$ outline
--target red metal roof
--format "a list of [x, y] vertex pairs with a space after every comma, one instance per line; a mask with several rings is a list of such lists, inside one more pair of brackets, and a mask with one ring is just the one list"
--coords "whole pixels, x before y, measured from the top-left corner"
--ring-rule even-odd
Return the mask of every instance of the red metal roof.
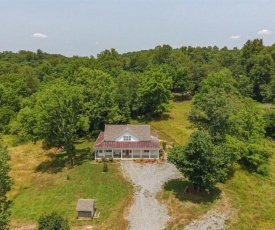
[[160, 148], [160, 144], [156, 133], [151, 133], [151, 141], [104, 141], [104, 132], [101, 132], [98, 137], [94, 146], [94, 148], [99, 149], [158, 149]]

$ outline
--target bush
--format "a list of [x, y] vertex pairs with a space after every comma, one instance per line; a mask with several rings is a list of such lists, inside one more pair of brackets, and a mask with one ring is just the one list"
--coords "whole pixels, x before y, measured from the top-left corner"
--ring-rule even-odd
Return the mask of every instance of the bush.
[[113, 157], [110, 157], [109, 160], [110, 162], [114, 162], [114, 161]]
[[39, 218], [38, 225], [38, 230], [70, 230], [70, 227], [68, 223], [68, 220], [64, 218], [60, 215], [54, 212], [51, 212], [53, 213], [47, 215], [43, 215]]
[[102, 162], [108, 162], [108, 158], [104, 157], [102, 157]]
[[91, 150], [92, 149], [88, 147], [87, 149], [88, 155], [88, 159], [90, 160], [94, 160], [95, 158], [95, 151]]
[[103, 172], [107, 172], [108, 170], [108, 166], [106, 162], [104, 162], [103, 168]]

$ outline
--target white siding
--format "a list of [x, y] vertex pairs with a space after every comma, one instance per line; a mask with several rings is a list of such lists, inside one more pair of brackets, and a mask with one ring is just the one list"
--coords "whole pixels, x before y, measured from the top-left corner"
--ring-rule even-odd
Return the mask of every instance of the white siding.
[[128, 132], [126, 132], [124, 133], [114, 140], [117, 141], [124, 141], [124, 136], [131, 136], [131, 141], [139, 141], [139, 139], [130, 133]]

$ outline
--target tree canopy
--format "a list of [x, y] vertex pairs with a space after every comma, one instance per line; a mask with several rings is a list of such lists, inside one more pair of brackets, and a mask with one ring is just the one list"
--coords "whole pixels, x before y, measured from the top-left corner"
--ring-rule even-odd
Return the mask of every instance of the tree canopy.
[[[275, 44], [266, 47], [261, 39], [247, 41], [241, 49], [236, 48], [230, 49], [226, 47], [220, 48], [216, 46], [200, 47], [183, 46], [175, 49], [167, 44], [157, 46], [153, 49], [131, 52], [120, 54], [113, 48], [109, 50], [104, 50], [95, 57], [67, 57], [56, 54], [49, 54], [40, 50], [36, 52], [26, 51], [21, 51], [14, 53], [6, 51], [0, 53], [0, 131], [6, 134], [16, 134], [21, 141], [31, 139], [35, 140], [42, 138], [48, 142], [57, 145], [65, 141], [58, 137], [54, 142], [44, 135], [48, 126], [53, 125], [47, 136], [56, 131], [57, 123], [47, 121], [51, 116], [55, 117], [58, 110], [43, 110], [45, 106], [55, 107], [54, 96], [49, 96], [48, 102], [46, 94], [52, 94], [51, 90], [63, 97], [67, 97], [71, 100], [77, 100], [80, 108], [75, 108], [75, 116], [82, 121], [74, 125], [74, 136], [80, 136], [103, 129], [104, 124], [110, 123], [115, 124], [127, 123], [134, 118], [150, 119], [155, 117], [159, 117], [170, 108], [169, 100], [173, 98], [183, 98], [195, 95], [191, 113], [189, 118], [197, 128], [206, 130], [216, 143], [239, 138], [234, 133], [253, 135], [242, 142], [253, 142], [255, 135], [248, 131], [249, 127], [245, 119], [255, 123], [249, 128], [262, 126], [262, 118], [257, 119], [245, 118], [246, 114], [258, 114], [258, 108], [250, 98], [261, 103], [274, 103], [275, 93]], [[266, 122], [263, 126], [270, 134], [273, 124]], [[258, 143], [262, 141], [263, 132], [258, 130]], [[60, 100], [61, 105], [68, 103]], [[59, 111], [65, 111], [61, 106]], [[234, 124], [241, 124], [239, 128]], [[45, 127], [41, 128], [42, 122]]]
[[2, 146], [2, 140], [0, 140], [0, 229], [9, 229], [9, 222], [10, 212], [9, 208], [11, 203], [10, 202], [7, 198], [7, 192], [9, 192], [11, 188], [12, 182], [11, 178], [8, 174], [10, 170], [10, 166], [8, 164], [8, 160], [9, 162], [10, 158], [6, 148]]
[[209, 192], [211, 188], [213, 188], [216, 183], [225, 181], [228, 175], [229, 167], [231, 160], [226, 148], [224, 145], [215, 145], [212, 141], [211, 136], [205, 131], [196, 131], [192, 133], [186, 145], [187, 146], [178, 146], [171, 149], [168, 156], [168, 160], [176, 166], [183, 174], [187, 178], [193, 183], [194, 189], [200, 191], [202, 188]]

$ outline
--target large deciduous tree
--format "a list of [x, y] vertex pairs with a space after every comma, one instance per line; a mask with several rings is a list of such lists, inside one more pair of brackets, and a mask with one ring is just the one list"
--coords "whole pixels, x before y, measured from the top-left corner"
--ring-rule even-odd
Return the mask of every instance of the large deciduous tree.
[[99, 70], [93, 70], [86, 68], [80, 68], [75, 74], [75, 83], [80, 86], [85, 86], [83, 90], [86, 112], [88, 116], [90, 121], [90, 125], [91, 129], [99, 129], [103, 128], [105, 124], [114, 123], [112, 124], [122, 123], [128, 120], [127, 114], [121, 113], [119, 109], [119, 106], [116, 100], [116, 86], [114, 80], [110, 75], [103, 72]]
[[164, 68], [158, 67], [160, 68], [153, 68], [145, 72], [144, 76], [141, 80], [137, 91], [139, 107], [141, 114], [149, 114], [155, 116], [161, 115], [161, 114], [168, 109], [169, 104], [169, 100], [171, 96], [172, 81], [172, 77], [166, 72]]
[[0, 229], [4, 229], [2, 230], [8, 229], [10, 213], [9, 209], [10, 205], [10, 201], [7, 198], [6, 194], [10, 191], [11, 187], [12, 181], [9, 175], [8, 174], [10, 170], [10, 166], [8, 165], [8, 161], [10, 158], [6, 148], [2, 146], [2, 143], [0, 139]]
[[217, 146], [213, 144], [211, 136], [205, 131], [195, 131], [190, 137], [186, 146], [178, 146], [171, 149], [169, 153], [168, 160], [174, 164], [183, 174], [187, 178], [192, 182], [195, 190], [200, 191], [202, 188], [209, 192], [210, 189], [213, 188], [216, 183], [225, 181], [227, 177], [229, 169], [230, 158], [230, 154], [227, 154], [226, 149], [224, 145], [219, 145]]
[[[32, 140], [44, 139], [45, 142], [51, 146], [64, 146], [70, 162], [71, 166], [73, 165], [74, 151], [74, 142], [77, 137], [76, 133], [80, 130], [88, 130], [89, 126], [87, 117], [85, 113], [83, 90], [82, 88], [78, 86], [70, 85], [64, 81], [59, 81], [54, 84], [49, 85], [43, 90], [36, 95], [36, 103], [33, 108], [25, 107], [20, 113], [18, 117], [20, 122], [26, 133], [32, 135], [34, 139]], [[25, 120], [28, 124], [23, 124]], [[27, 118], [26, 116], [30, 117], [32, 118]]]
[[234, 86], [235, 82], [229, 72], [225, 71], [210, 75], [203, 83], [203, 85], [200, 91], [195, 97], [192, 105], [191, 112], [189, 117], [196, 128], [208, 131], [216, 145], [222, 143], [227, 145], [228, 151], [235, 160], [241, 160], [251, 171], [255, 171], [262, 174], [266, 174], [267, 170], [266, 166], [270, 155], [264, 145], [264, 120], [258, 108], [252, 100], [242, 96]]

